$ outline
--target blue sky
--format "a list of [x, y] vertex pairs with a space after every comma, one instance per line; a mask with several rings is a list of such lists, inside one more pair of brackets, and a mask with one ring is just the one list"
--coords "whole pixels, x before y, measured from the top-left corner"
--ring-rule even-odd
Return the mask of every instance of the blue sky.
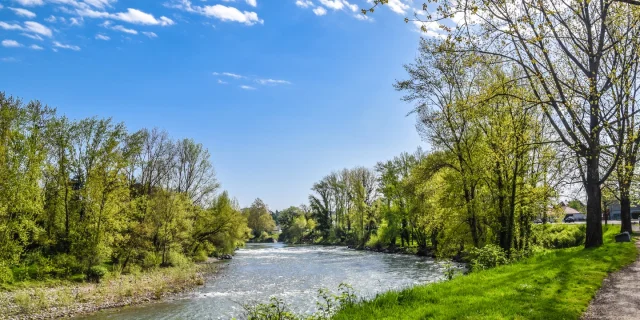
[[422, 3], [405, 0], [390, 0], [391, 5], [380, 9], [369, 19], [362, 19], [358, 9], [370, 6], [366, 0], [210, 0], [206, 1], [60, 0], [1, 0], [0, 5], [0, 90], [26, 100], [37, 99], [58, 109], [59, 113], [75, 119], [93, 116], [109, 117], [125, 123], [130, 130], [158, 127], [166, 129], [173, 138], [190, 137], [204, 144], [210, 151], [221, 185], [246, 206], [259, 196], [274, 210], [306, 202], [312, 184], [334, 170], [361, 165], [368, 166], [423, 145], [415, 129], [413, 117], [406, 117], [411, 108], [392, 87], [394, 80], [406, 77], [402, 65], [415, 59], [419, 36], [414, 25], [402, 22]]

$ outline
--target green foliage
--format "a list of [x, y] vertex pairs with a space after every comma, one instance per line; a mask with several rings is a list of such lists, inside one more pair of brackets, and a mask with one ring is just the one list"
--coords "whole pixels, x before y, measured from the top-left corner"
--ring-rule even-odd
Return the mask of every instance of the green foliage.
[[91, 282], [95, 282], [98, 283], [108, 274], [108, 270], [105, 266], [97, 265], [98, 266], [94, 266], [90, 267], [87, 273], [87, 280]]
[[322, 288], [318, 290], [318, 296], [319, 300], [316, 304], [318, 310], [313, 315], [299, 315], [291, 311], [289, 306], [283, 300], [276, 297], [271, 297], [269, 303], [255, 304], [243, 304], [245, 318], [249, 320], [263, 320], [267, 319], [272, 320], [329, 320], [337, 312], [343, 308], [351, 306], [357, 303], [358, 299], [352, 287], [345, 283], [341, 283], [338, 287], [338, 294], [333, 294], [328, 289]]
[[586, 229], [585, 225], [573, 225], [555, 224], [553, 225], [545, 224], [543, 225], [536, 225], [533, 229], [533, 243], [544, 248], [566, 248], [583, 245], [586, 237]]
[[488, 244], [481, 248], [473, 248], [470, 252], [471, 259], [470, 262], [470, 266], [472, 271], [476, 271], [488, 269], [503, 265], [508, 263], [507, 255], [503, 249], [496, 245]]
[[459, 270], [449, 261], [446, 261], [444, 264], [444, 274], [446, 279], [448, 280], [452, 280], [455, 276], [460, 274]]
[[[456, 277], [449, 281], [420, 286], [400, 291], [394, 291], [381, 294], [369, 301], [342, 308], [332, 319], [363, 319], [468, 319], [471, 314], [473, 319], [579, 319], [605, 278], [610, 274], [635, 261], [638, 253], [634, 243], [614, 243], [610, 241], [603, 246], [595, 249], [572, 248], [546, 251], [524, 260], [511, 264]], [[620, 228], [605, 231], [605, 239], [611, 239]]]
[[369, 239], [365, 244], [366, 247], [380, 249], [383, 245], [383, 244], [379, 239], [377, 235], [371, 235]]
[[275, 297], [271, 297], [269, 303], [263, 304], [244, 304], [243, 307], [245, 311], [245, 315], [246, 319], [251, 320], [297, 320], [300, 318], [289, 310], [289, 308], [282, 300]]
[[0, 265], [0, 284], [9, 284], [13, 282], [14, 280], [13, 272], [9, 267], [2, 265]]
[[267, 236], [274, 231], [276, 225], [274, 220], [268, 209], [267, 205], [259, 198], [252, 203], [251, 207], [244, 209], [243, 212], [246, 217], [248, 227], [252, 230], [253, 238], [259, 238], [264, 239], [267, 237], [262, 237], [264, 231], [267, 235]]
[[113, 265], [117, 273], [137, 272], [163, 266], [183, 266], [216, 252], [230, 253], [248, 239], [247, 219], [241, 213], [236, 202], [225, 192], [215, 196], [218, 185], [208, 151], [200, 144], [190, 139], [172, 140], [167, 134], [156, 129], [130, 133], [125, 126], [110, 119], [91, 118], [74, 121], [55, 115], [55, 111], [35, 101], [26, 103], [0, 92], [0, 204], [0, 283], [61, 278], [84, 277], [95, 280], [100, 279], [100, 265]]

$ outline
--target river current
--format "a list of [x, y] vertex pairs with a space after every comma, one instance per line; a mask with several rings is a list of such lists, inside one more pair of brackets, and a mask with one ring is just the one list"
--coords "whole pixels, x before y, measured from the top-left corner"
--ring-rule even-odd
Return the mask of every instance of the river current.
[[317, 290], [324, 287], [336, 293], [339, 283], [348, 283], [354, 288], [357, 295], [361, 297], [370, 298], [381, 292], [400, 289], [441, 280], [443, 276], [444, 267], [432, 259], [408, 255], [379, 253], [353, 250], [344, 247], [288, 245], [278, 244], [247, 244], [246, 248], [238, 250], [233, 260], [222, 262], [217, 274], [193, 292], [182, 295], [170, 301], [101, 312], [90, 316], [91, 319], [218, 319], [244, 318], [242, 304], [267, 302], [271, 296], [279, 297], [297, 313], [311, 313], [316, 311]]

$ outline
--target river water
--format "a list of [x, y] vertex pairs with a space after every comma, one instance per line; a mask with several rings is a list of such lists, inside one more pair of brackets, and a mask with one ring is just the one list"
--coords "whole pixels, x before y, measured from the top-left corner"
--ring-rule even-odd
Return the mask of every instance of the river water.
[[243, 303], [267, 302], [272, 295], [284, 300], [297, 313], [311, 313], [316, 310], [317, 292], [319, 288], [328, 288], [336, 293], [339, 283], [349, 283], [360, 297], [372, 297], [377, 293], [437, 281], [443, 279], [443, 266], [431, 259], [408, 255], [378, 253], [352, 250], [344, 247], [310, 246], [293, 246], [281, 244], [247, 244], [246, 248], [239, 250], [231, 261], [223, 262], [217, 274], [194, 292], [182, 296], [175, 300], [147, 305], [107, 311], [92, 315], [91, 319], [218, 319], [243, 318]]

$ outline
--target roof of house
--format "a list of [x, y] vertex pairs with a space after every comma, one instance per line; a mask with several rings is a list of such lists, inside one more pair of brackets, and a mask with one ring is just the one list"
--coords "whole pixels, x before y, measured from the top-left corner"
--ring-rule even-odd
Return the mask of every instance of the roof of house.
[[564, 213], [567, 214], [579, 214], [582, 213], [573, 208], [567, 206], [563, 206]]

